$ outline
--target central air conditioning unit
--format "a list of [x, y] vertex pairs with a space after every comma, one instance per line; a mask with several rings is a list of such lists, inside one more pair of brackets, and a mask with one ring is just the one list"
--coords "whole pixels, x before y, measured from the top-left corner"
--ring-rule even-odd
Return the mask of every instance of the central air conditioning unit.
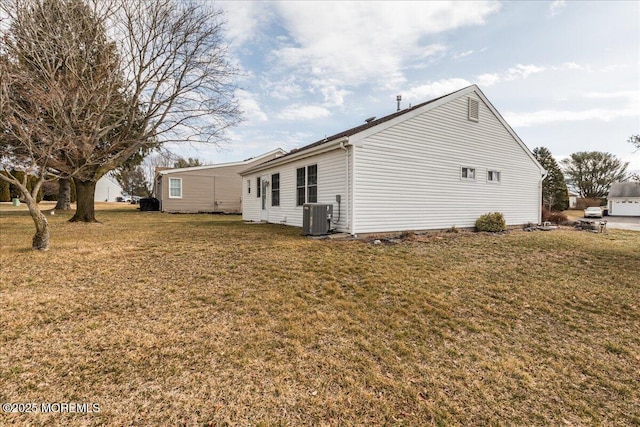
[[303, 234], [315, 236], [329, 234], [331, 226], [331, 222], [333, 214], [333, 204], [308, 203], [303, 205]]

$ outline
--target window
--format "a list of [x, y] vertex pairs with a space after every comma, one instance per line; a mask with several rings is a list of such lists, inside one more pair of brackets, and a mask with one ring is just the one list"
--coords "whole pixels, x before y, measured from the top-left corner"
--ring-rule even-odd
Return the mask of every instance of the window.
[[257, 191], [256, 189], [257, 197], [258, 198], [262, 197], [261, 196], [261, 182], [260, 177], [257, 177], [256, 180], [256, 185]]
[[471, 121], [478, 122], [479, 120], [479, 101], [475, 99], [471, 98], [468, 98], [468, 119]]
[[279, 178], [279, 173], [275, 174], [272, 174], [271, 179], [271, 201], [272, 206], [279, 206], [280, 187]]
[[487, 172], [487, 181], [490, 182], [496, 182], [496, 183], [500, 182], [500, 171], [490, 170]]
[[181, 198], [182, 196], [182, 179], [180, 178], [169, 178], [169, 197], [172, 198]]
[[304, 204], [306, 200], [305, 185], [306, 180], [305, 169], [304, 167], [296, 169], [296, 174], [296, 205], [299, 206]]
[[307, 201], [309, 203], [317, 203], [317, 165], [307, 166], [307, 194], [308, 192]]
[[317, 203], [317, 165], [311, 165], [309, 166], [296, 169], [296, 205], [300, 206], [306, 203]]
[[475, 168], [463, 167], [461, 169], [461, 175], [462, 179], [473, 180], [475, 180]]
[[247, 180], [247, 194], [251, 194], [251, 180]]

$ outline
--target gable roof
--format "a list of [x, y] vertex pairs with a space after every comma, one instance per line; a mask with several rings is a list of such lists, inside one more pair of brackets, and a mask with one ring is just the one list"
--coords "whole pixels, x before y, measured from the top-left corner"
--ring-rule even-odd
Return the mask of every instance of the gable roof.
[[395, 119], [402, 120], [408, 119], [416, 115], [454, 99], [472, 92], [476, 92], [477, 94], [527, 154], [532, 161], [538, 166], [542, 174], [546, 174], [545, 170], [537, 161], [532, 153], [513, 130], [506, 122], [482, 92], [477, 85], [474, 84], [450, 93], [416, 105], [396, 112], [386, 116], [335, 134], [299, 148], [295, 149], [284, 155], [252, 167], [240, 172], [241, 176], [261, 170], [296, 159], [306, 157], [326, 146], [337, 144], [342, 141], [347, 141], [350, 136], [359, 134], [380, 131], [396, 123]]
[[640, 198], [640, 183], [630, 182], [620, 182], [612, 184], [607, 198], [618, 197], [627, 198], [636, 197]]
[[234, 162], [222, 163], [210, 165], [195, 166], [182, 168], [168, 168], [164, 169], [158, 168], [156, 170], [156, 175], [163, 175], [183, 172], [188, 171], [194, 171], [211, 169], [234, 166], [248, 165], [257, 162], [262, 159], [264, 159], [273, 155], [283, 155], [287, 152], [279, 148], [273, 150], [255, 157], [249, 158], [242, 161]]
[[441, 96], [414, 106], [404, 109], [383, 117], [338, 133], [302, 147], [296, 150], [292, 150], [283, 157], [303, 151], [338, 139], [354, 135], [374, 127], [415, 110], [419, 109], [427, 105], [466, 89], [469, 87]]

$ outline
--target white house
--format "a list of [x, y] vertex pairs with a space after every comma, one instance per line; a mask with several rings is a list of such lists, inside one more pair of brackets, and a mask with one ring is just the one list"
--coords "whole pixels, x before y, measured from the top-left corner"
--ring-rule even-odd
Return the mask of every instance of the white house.
[[607, 199], [608, 201], [608, 214], [611, 216], [640, 216], [640, 183], [630, 182], [612, 183]]
[[308, 145], [283, 156], [243, 171], [243, 220], [303, 226], [303, 204], [315, 202], [333, 204], [333, 229], [352, 234], [414, 230], [446, 229], [452, 227], [473, 227], [478, 216], [490, 212], [502, 212], [508, 225], [539, 223], [541, 216], [541, 184], [546, 173], [529, 150], [475, 84], [466, 88], [378, 119], [369, 120], [364, 124]]
[[122, 188], [117, 181], [117, 180], [109, 175], [105, 175], [98, 180], [96, 184], [95, 193], [95, 201], [100, 202], [115, 202], [117, 197], [122, 196], [123, 189]]

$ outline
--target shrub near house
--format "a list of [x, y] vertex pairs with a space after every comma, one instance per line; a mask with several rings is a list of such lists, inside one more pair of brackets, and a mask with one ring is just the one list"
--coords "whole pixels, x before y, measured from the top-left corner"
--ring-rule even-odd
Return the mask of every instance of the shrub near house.
[[480, 217], [476, 220], [475, 226], [477, 231], [494, 232], [500, 232], [506, 230], [506, 223], [503, 214], [498, 212], [485, 214]]

